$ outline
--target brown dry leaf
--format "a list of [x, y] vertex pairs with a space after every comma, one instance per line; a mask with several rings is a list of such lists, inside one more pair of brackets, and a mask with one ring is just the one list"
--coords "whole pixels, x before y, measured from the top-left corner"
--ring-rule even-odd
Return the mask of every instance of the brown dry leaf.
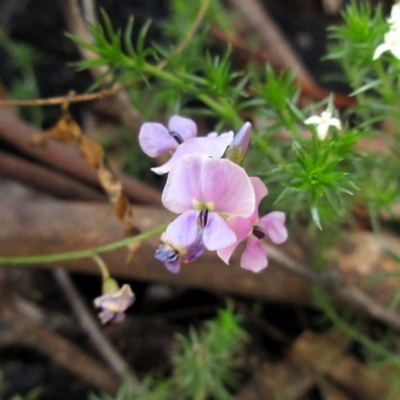
[[351, 400], [354, 398], [351, 396], [336, 385], [329, 381], [327, 381], [320, 385], [320, 388], [323, 394], [323, 398], [327, 400]]
[[[267, 362], [263, 363], [262, 367], [257, 369], [255, 380], [246, 386], [234, 400], [262, 399], [275, 400], [280, 400], [285, 399], [296, 400], [302, 398], [318, 383], [320, 374], [316, 374], [314, 369], [304, 362], [292, 357], [291, 352], [288, 357], [284, 360], [274, 365]], [[340, 353], [346, 345], [346, 336], [336, 332], [334, 333], [328, 333], [325, 335], [331, 342], [335, 344], [335, 351]], [[320, 347], [321, 353], [316, 357], [320, 357], [326, 349]], [[302, 335], [294, 344], [295, 347], [298, 340], [302, 340]]]
[[387, 368], [373, 369], [361, 363], [354, 357], [343, 354], [343, 339], [338, 341], [329, 336], [306, 331], [298, 338], [292, 347], [290, 354], [291, 360], [298, 365], [302, 365], [306, 368], [311, 368], [315, 374], [320, 374], [324, 375], [359, 398], [367, 400], [387, 399], [393, 389], [393, 385], [396, 374], [395, 369]]
[[[342, 276], [346, 283], [356, 286], [367, 293], [376, 300], [386, 306], [389, 306], [399, 289], [400, 279], [400, 274], [397, 278], [393, 273], [400, 273], [400, 265], [387, 253], [390, 252], [400, 255], [400, 241], [399, 237], [388, 232], [375, 233], [364, 231], [357, 232], [347, 232], [334, 248], [331, 249], [327, 254], [332, 269], [336, 269], [342, 272]], [[374, 275], [388, 273], [388, 279], [373, 280]]]
[[329, 15], [335, 15], [339, 14], [341, 9], [343, 5], [343, 0], [322, 0], [322, 3], [325, 13]]
[[[73, 118], [68, 108], [69, 104], [66, 101], [62, 106], [62, 116], [53, 127], [32, 137], [31, 143], [38, 145], [44, 145], [47, 139], [52, 138], [64, 142], [75, 141], [79, 146], [80, 153], [87, 164], [97, 169], [100, 183], [107, 194], [109, 200], [114, 207], [115, 214], [122, 221], [124, 228], [124, 232], [126, 236], [132, 236], [140, 232], [134, 225], [132, 208], [128, 198], [122, 193], [122, 182], [111, 169], [107, 160], [103, 149], [98, 143], [84, 135], [79, 126]], [[141, 244], [137, 243], [128, 247], [129, 251], [128, 260], [130, 260]]]
[[297, 400], [303, 397], [306, 393], [310, 391], [315, 384], [314, 374], [306, 368], [300, 367], [287, 360], [275, 365], [264, 363], [260, 371], [257, 372], [255, 380], [245, 386], [235, 398], [235, 400], [258, 400], [262, 399], [269, 400], [280, 400], [284, 399]]
[[54, 126], [43, 132], [47, 136], [58, 140], [64, 142], [68, 142], [74, 139], [77, 140], [82, 136], [82, 132], [79, 126], [75, 121], [70, 113], [68, 109], [63, 109], [63, 113], [61, 117]]
[[104, 151], [102, 147], [96, 142], [86, 136], [82, 136], [79, 142], [79, 146], [82, 157], [86, 163], [95, 168], [98, 169], [102, 163], [104, 156]]

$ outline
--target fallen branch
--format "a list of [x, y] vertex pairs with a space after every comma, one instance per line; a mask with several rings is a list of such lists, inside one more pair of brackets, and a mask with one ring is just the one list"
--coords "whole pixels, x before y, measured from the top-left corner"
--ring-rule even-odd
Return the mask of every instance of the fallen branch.
[[[100, 187], [97, 174], [96, 169], [86, 164], [81, 158], [76, 150], [63, 144], [50, 141], [45, 148], [40, 148], [33, 146], [30, 142], [32, 136], [38, 132], [37, 129], [22, 121], [6, 111], [0, 108], [0, 138], [21, 152], [39, 161], [62, 171], [70, 176], [94, 186]], [[123, 185], [123, 190], [126, 195], [131, 201], [141, 203], [152, 205], [161, 205], [161, 196], [159, 192], [145, 184], [127, 176], [119, 175]]]
[[2, 322], [0, 329], [0, 345], [4, 346], [23, 345], [31, 347], [46, 355], [53, 361], [73, 374], [100, 390], [105, 391], [112, 395], [116, 394], [120, 385], [118, 381], [104, 366], [70, 342], [26, 317], [26, 315], [20, 314], [9, 300], [2, 298], [0, 302], [0, 314]]
[[0, 175], [16, 180], [33, 188], [38, 189], [61, 198], [77, 200], [96, 201], [106, 201], [106, 196], [95, 188], [69, 177], [58, 171], [53, 170], [46, 167], [29, 161], [15, 155], [0, 151]]
[[[184, 267], [180, 273], [176, 275], [169, 273], [162, 264], [153, 259], [153, 255], [158, 245], [158, 238], [154, 237], [145, 241], [134, 255], [130, 265], [125, 265], [126, 250], [121, 249], [104, 254], [104, 259], [113, 275], [138, 279], [164, 281], [179, 285], [199, 287], [211, 290], [244, 295], [274, 301], [302, 304], [310, 303], [308, 290], [310, 282], [320, 284], [336, 301], [343, 302], [355, 310], [371, 316], [400, 330], [400, 315], [385, 308], [397, 291], [397, 285], [393, 286], [389, 279], [360, 287], [360, 282], [353, 282], [349, 277], [358, 271], [333, 268], [329, 274], [318, 274], [309, 269], [300, 259], [306, 258], [298, 243], [292, 238], [278, 249], [269, 245], [270, 268], [258, 275], [239, 268], [239, 253], [235, 253], [229, 266], [225, 265], [215, 254], [207, 252], [195, 262]], [[0, 202], [3, 218], [0, 228], [0, 255], [22, 255], [56, 253], [81, 249], [88, 249], [121, 239], [121, 232], [116, 220], [107, 210], [107, 206], [100, 204], [93, 205], [50, 201], [11, 203], [2, 198]], [[134, 207], [138, 227], [141, 231], [146, 232], [170, 221], [174, 216], [165, 210], [142, 207]], [[399, 239], [392, 237], [390, 241], [387, 235], [376, 235], [375, 246], [380, 262], [372, 261], [383, 273], [389, 264], [391, 267], [390, 258], [385, 252], [386, 248], [399, 249]], [[94, 264], [83, 259], [64, 261], [62, 265], [72, 270], [98, 273]], [[347, 242], [354, 240], [349, 232]], [[384, 247], [376, 247], [379, 242], [385, 243]], [[56, 217], [49, 219], [49, 214]], [[18, 222], [24, 220], [23, 226]], [[338, 259], [343, 256], [340, 252]]]

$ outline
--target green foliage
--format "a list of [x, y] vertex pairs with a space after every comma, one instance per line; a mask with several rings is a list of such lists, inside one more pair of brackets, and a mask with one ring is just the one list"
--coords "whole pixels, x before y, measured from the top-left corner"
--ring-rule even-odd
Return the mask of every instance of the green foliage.
[[205, 400], [211, 396], [217, 400], [232, 399], [228, 389], [236, 386], [238, 377], [234, 370], [240, 363], [238, 356], [243, 343], [247, 336], [239, 324], [239, 318], [234, 314], [231, 306], [224, 310], [220, 311], [216, 320], [208, 321], [202, 331], [198, 334], [192, 327], [188, 337], [179, 336], [173, 357], [175, 367], [174, 371], [173, 380], [177, 388], [178, 399], [187, 400]]
[[174, 365], [174, 371], [169, 379], [155, 379], [148, 377], [142, 382], [142, 392], [138, 395], [134, 395], [127, 384], [123, 385], [115, 399], [107, 395], [98, 396], [92, 395], [90, 400], [166, 400], [170, 399], [189, 400], [205, 400], [211, 398], [217, 400], [228, 400], [232, 398], [229, 388], [235, 388], [239, 381], [239, 376], [236, 370], [240, 365], [240, 354], [244, 343], [249, 337], [240, 325], [241, 317], [235, 314], [232, 305], [228, 304], [227, 308], [220, 311], [215, 319], [206, 321], [199, 333], [192, 326], [187, 337], [182, 335], [177, 338], [172, 357]]
[[155, 380], [150, 377], [146, 377], [141, 383], [141, 394], [134, 394], [131, 388], [128, 383], [124, 383], [121, 387], [116, 397], [105, 394], [100, 395], [100, 396], [93, 394], [90, 395], [89, 400], [167, 400], [170, 398], [171, 390], [171, 380], [165, 380], [161, 379]]
[[[40, 63], [44, 56], [41, 52], [29, 45], [19, 42], [10, 39], [5, 33], [0, 30], [0, 45], [5, 48], [10, 57], [9, 65], [8, 66], [11, 73], [15, 74], [19, 77], [13, 80], [10, 90], [13, 94], [13, 97], [21, 99], [30, 99], [40, 97], [39, 89], [35, 71], [35, 67]], [[31, 107], [28, 109], [23, 109], [23, 117], [32, 122], [39, 127], [42, 124], [44, 117], [42, 108], [38, 107]]]
[[[351, 220], [351, 211], [361, 203], [367, 204], [373, 222], [381, 209], [389, 209], [400, 195], [400, 170], [397, 166], [400, 142], [377, 130], [377, 122], [390, 118], [396, 128], [396, 135], [400, 134], [400, 92], [396, 89], [400, 84], [400, 64], [389, 52], [377, 60], [371, 60], [375, 49], [382, 41], [388, 26], [379, 7], [374, 9], [368, 4], [352, 1], [343, 14], [344, 24], [331, 29], [332, 44], [327, 57], [337, 61], [342, 65], [346, 79], [353, 88], [357, 103], [341, 116], [342, 120], [349, 120], [340, 132], [330, 128], [326, 140], [318, 139], [315, 126], [304, 125], [304, 121], [312, 115], [319, 115], [324, 106], [334, 112], [331, 98], [305, 107], [299, 104], [299, 91], [290, 72], [275, 73], [269, 65], [264, 68], [249, 67], [245, 73], [232, 68], [230, 48], [221, 55], [211, 55], [207, 32], [209, 21], [223, 20], [219, 2], [211, 2], [202, 25], [195, 36], [187, 41], [187, 36], [203, 4], [173, 0], [170, 5], [170, 14], [163, 26], [168, 42], [149, 46], [146, 37], [149, 27], [146, 23], [132, 45], [133, 20], [124, 31], [114, 29], [104, 11], [102, 26], [92, 26], [91, 30], [94, 40], [92, 44], [83, 43], [80, 39], [70, 37], [77, 43], [92, 51], [96, 58], [78, 63], [81, 70], [101, 65], [108, 66], [104, 78], [110, 71], [119, 80], [125, 81], [135, 79], [136, 84], [131, 91], [131, 98], [134, 104], [147, 119], [158, 119], [159, 112], [180, 113], [190, 106], [190, 112], [212, 117], [216, 122], [215, 130], [239, 129], [244, 121], [244, 115], [250, 115], [257, 124], [252, 136], [252, 144], [244, 164], [249, 174], [263, 177], [269, 189], [269, 200], [275, 202], [282, 211], [290, 212], [293, 220], [308, 214], [315, 225], [320, 227]], [[378, 156], [358, 150], [360, 143], [383, 137], [394, 145]], [[163, 68], [156, 64], [159, 59], [167, 60]], [[183, 41], [186, 47], [175, 51]], [[387, 190], [376, 190], [377, 186]]]

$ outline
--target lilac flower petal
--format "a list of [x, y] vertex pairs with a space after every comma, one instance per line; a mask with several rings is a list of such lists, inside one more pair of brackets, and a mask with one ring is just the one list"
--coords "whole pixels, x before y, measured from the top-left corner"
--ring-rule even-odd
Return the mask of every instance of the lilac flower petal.
[[180, 272], [180, 268], [181, 262], [179, 259], [174, 262], [165, 262], [164, 264], [167, 269], [171, 272], [175, 274], [179, 273]]
[[107, 310], [106, 310], [99, 312], [98, 316], [102, 324], [104, 325], [108, 323], [119, 323], [125, 320], [125, 314], [123, 313], [114, 313]]
[[97, 308], [101, 308], [101, 312], [98, 314], [100, 319], [103, 324], [105, 324], [109, 322], [113, 323], [120, 322], [125, 318], [124, 312], [133, 302], [135, 297], [129, 285], [125, 284], [116, 292], [112, 293], [108, 293], [94, 299], [94, 306]]
[[210, 159], [203, 162], [202, 174], [199, 179], [201, 187], [201, 197], [199, 200], [207, 204], [213, 204], [213, 210], [227, 214], [231, 216], [239, 216], [248, 217], [255, 211], [255, 194], [251, 182], [244, 169], [230, 161], [225, 159]]
[[197, 223], [197, 219], [199, 214], [197, 210], [189, 210], [180, 215], [174, 220], [169, 224], [162, 238], [164, 241], [172, 245], [179, 250], [180, 249], [185, 249], [193, 243], [198, 239], [200, 229]]
[[180, 158], [186, 155], [191, 155], [206, 156], [214, 158], [221, 158], [225, 151], [233, 136], [233, 131], [216, 137], [197, 137], [189, 140], [181, 144], [176, 150], [168, 162], [159, 167], [152, 168], [152, 171], [160, 175], [168, 173]]
[[245, 269], [250, 270], [254, 272], [258, 272], [267, 267], [268, 263], [267, 256], [267, 251], [265, 245], [260, 241], [254, 237], [250, 237], [247, 242], [246, 248], [243, 253], [241, 259], [241, 267]]
[[153, 122], [143, 123], [140, 129], [139, 136], [139, 142], [140, 146], [144, 153], [151, 157], [156, 157], [168, 151], [172, 151], [176, 148], [177, 144], [166, 128], [162, 124]]
[[258, 207], [262, 199], [268, 194], [268, 190], [266, 186], [259, 177], [251, 177], [250, 180], [254, 189], [256, 202], [256, 206]]
[[162, 195], [162, 201], [165, 207], [171, 211], [176, 213], [180, 213], [205, 205], [209, 210], [225, 213], [229, 215], [240, 215], [246, 217], [251, 215], [255, 208], [255, 194], [249, 178], [244, 169], [226, 159], [215, 159], [189, 155], [182, 157], [173, 167], [169, 174], [167, 182]]
[[250, 222], [251, 222], [253, 226], [258, 221], [259, 215], [258, 208], [261, 201], [268, 193], [268, 190], [265, 184], [259, 178], [255, 177], [251, 177], [250, 180], [252, 184], [254, 190], [255, 196], [255, 208], [252, 214], [248, 218]]
[[197, 136], [197, 127], [194, 121], [188, 118], [183, 117], [176, 115], [171, 117], [168, 124], [168, 128], [171, 133], [178, 133], [182, 137], [184, 141], [186, 141]]
[[264, 228], [272, 242], [278, 244], [282, 243], [287, 240], [288, 236], [288, 232], [284, 225], [285, 223], [285, 213], [277, 211], [275, 211], [266, 215], [260, 219], [259, 224]]
[[127, 308], [131, 306], [134, 301], [135, 297], [129, 285], [125, 284], [116, 292], [105, 294], [94, 299], [93, 303], [96, 308], [107, 309], [113, 312], [124, 312]]
[[201, 174], [202, 163], [199, 161], [200, 157], [197, 158], [193, 156], [185, 156], [180, 159], [171, 170], [168, 176], [167, 181], [162, 194], [162, 203], [167, 209], [175, 213], [181, 213], [194, 209], [193, 200], [201, 197], [201, 188], [198, 181]]
[[199, 229], [198, 236], [194, 242], [188, 247], [186, 249], [186, 253], [184, 254], [180, 257], [181, 261], [185, 263], [194, 261], [202, 255], [205, 249], [204, 243], [203, 240], [203, 231]]
[[236, 235], [226, 222], [221, 216], [214, 212], [210, 212], [208, 216], [208, 221], [203, 233], [203, 238], [204, 244], [207, 249], [212, 251], [221, 249], [231, 245], [236, 242]]
[[227, 264], [229, 264], [229, 260], [234, 251], [240, 242], [250, 235], [252, 231], [253, 226], [250, 220], [246, 218], [240, 217], [232, 217], [227, 220], [228, 224], [235, 234], [237, 239], [235, 243], [230, 246], [221, 249], [217, 251], [218, 256]]

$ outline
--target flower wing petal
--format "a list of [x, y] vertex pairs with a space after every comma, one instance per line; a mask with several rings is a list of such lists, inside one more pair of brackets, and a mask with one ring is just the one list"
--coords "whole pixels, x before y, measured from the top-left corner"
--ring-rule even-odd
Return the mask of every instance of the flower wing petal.
[[176, 115], [171, 117], [169, 121], [168, 126], [169, 131], [173, 133], [178, 133], [182, 137], [184, 141], [186, 141], [197, 136], [197, 127], [194, 121], [191, 119]]
[[265, 229], [269, 237], [274, 243], [279, 244], [284, 242], [288, 239], [288, 234], [287, 230], [284, 225], [285, 223], [285, 213], [279, 211], [275, 211], [268, 214], [261, 218], [259, 222], [261, 226]]
[[167, 129], [162, 124], [153, 122], [149, 122], [142, 124], [139, 134], [139, 143], [144, 153], [151, 157], [156, 157], [168, 151], [174, 150], [176, 146], [176, 142], [169, 133]]
[[168, 176], [167, 181], [162, 194], [162, 203], [167, 209], [175, 213], [182, 213], [186, 211], [194, 209], [193, 200], [199, 199], [201, 196], [201, 188], [199, 184], [199, 178], [201, 174], [201, 157], [188, 156], [184, 156], [172, 167]]
[[185, 212], [179, 216], [169, 224], [163, 236], [163, 240], [167, 243], [178, 249], [184, 249], [188, 247], [196, 241], [198, 237], [200, 228], [197, 223], [198, 211], [192, 210]]
[[230, 227], [234, 232], [236, 236], [236, 242], [230, 246], [221, 249], [217, 251], [218, 256], [227, 264], [229, 264], [229, 260], [234, 251], [240, 242], [250, 235], [252, 231], [253, 226], [249, 219], [241, 217], [232, 217], [227, 220], [227, 222]]
[[204, 244], [207, 249], [212, 251], [221, 249], [230, 246], [236, 242], [236, 236], [234, 232], [227, 223], [221, 216], [211, 211], [208, 215], [208, 221], [206, 226], [204, 229], [203, 238]]
[[254, 211], [249, 218], [249, 219], [253, 226], [257, 221], [259, 217], [258, 207], [262, 199], [268, 194], [268, 190], [266, 186], [261, 180], [260, 178], [256, 177], [250, 177], [250, 180], [254, 190], [255, 196], [255, 207]]
[[247, 240], [246, 248], [243, 253], [241, 259], [241, 267], [245, 269], [250, 270], [254, 272], [258, 272], [267, 267], [268, 263], [266, 246], [257, 239], [252, 237]]

